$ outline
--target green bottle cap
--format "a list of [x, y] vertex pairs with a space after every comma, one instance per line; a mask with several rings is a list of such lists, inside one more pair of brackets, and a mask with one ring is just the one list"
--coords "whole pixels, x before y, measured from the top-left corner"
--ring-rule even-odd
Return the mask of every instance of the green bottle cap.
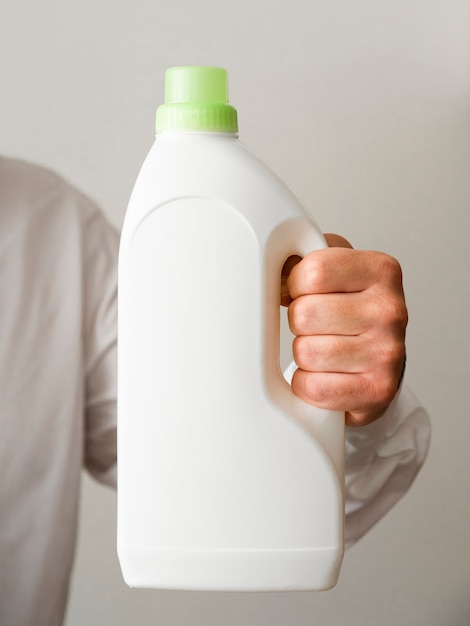
[[158, 107], [156, 117], [156, 133], [166, 131], [208, 131], [236, 133], [238, 129], [236, 109], [228, 104], [228, 75], [225, 69], [215, 67], [195, 66], [170, 67], [165, 74], [165, 104]]

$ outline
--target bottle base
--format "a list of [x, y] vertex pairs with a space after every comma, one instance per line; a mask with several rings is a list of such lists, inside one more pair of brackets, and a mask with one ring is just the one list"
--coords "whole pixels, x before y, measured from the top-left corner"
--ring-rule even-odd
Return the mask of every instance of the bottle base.
[[327, 548], [280, 550], [201, 550], [175, 549], [120, 546], [118, 553], [124, 580], [130, 587], [180, 590], [203, 591], [263, 592], [276, 591], [324, 591], [336, 586], [343, 556], [343, 546]]

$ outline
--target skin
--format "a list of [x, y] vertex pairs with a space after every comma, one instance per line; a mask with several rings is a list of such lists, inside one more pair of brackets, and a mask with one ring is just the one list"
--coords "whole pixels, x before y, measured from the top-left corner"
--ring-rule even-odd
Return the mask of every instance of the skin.
[[350, 243], [339, 235], [324, 235], [330, 248], [315, 251], [303, 258], [290, 256], [283, 268], [281, 295], [281, 303], [288, 307], [289, 325], [294, 336], [293, 353], [298, 367], [291, 382], [294, 393], [307, 402], [321, 408], [344, 411], [347, 426], [363, 426], [381, 417], [396, 394], [404, 365], [405, 353], [405, 334], [408, 318], [403, 290], [401, 268], [397, 260], [385, 253], [353, 249]]

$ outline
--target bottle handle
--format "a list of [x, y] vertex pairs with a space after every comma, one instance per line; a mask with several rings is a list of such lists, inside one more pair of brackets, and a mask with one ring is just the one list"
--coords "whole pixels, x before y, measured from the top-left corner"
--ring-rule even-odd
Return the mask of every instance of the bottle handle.
[[300, 218], [281, 223], [269, 236], [266, 247], [265, 270], [265, 369], [268, 387], [286, 387], [286, 382], [281, 372], [280, 359], [280, 284], [282, 269], [287, 259], [291, 256], [299, 256], [303, 258], [313, 251], [328, 247], [320, 230], [313, 221], [306, 218]]
[[327, 244], [321, 232], [313, 220], [301, 218], [286, 222], [280, 225], [271, 233], [266, 246], [265, 280], [266, 290], [265, 317], [265, 377], [267, 390], [274, 403], [289, 415], [296, 417], [317, 440], [323, 440], [324, 447], [330, 449], [332, 458], [341, 458], [339, 452], [344, 440], [344, 413], [335, 411], [327, 411], [311, 405], [297, 397], [284, 377], [280, 364], [280, 280], [282, 268], [287, 258], [293, 255], [304, 257], [313, 251], [326, 248]]

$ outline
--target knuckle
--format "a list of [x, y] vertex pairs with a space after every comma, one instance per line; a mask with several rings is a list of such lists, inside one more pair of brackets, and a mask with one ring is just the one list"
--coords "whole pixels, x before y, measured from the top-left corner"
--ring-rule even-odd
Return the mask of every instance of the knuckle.
[[304, 258], [302, 268], [302, 276], [303, 282], [312, 293], [317, 291], [325, 282], [327, 279], [329, 268], [329, 264], [325, 256], [319, 253], [322, 251], [317, 251]]
[[375, 314], [381, 322], [382, 327], [396, 331], [404, 331], [408, 323], [408, 313], [404, 298], [395, 296], [391, 297], [389, 293], [388, 296], [377, 301], [377, 307]]
[[300, 336], [295, 338], [293, 342], [293, 353], [294, 359], [298, 366], [305, 370], [305, 369], [309, 369], [311, 358], [311, 351], [309, 347], [309, 343], [305, 337]]
[[387, 344], [382, 346], [381, 353], [381, 360], [382, 364], [386, 369], [387, 371], [394, 372], [397, 368], [401, 368], [405, 353], [405, 348], [404, 341], [392, 341]]
[[291, 302], [288, 308], [288, 319], [289, 325], [291, 332], [295, 335], [299, 335], [299, 298]]
[[295, 335], [302, 335], [307, 327], [307, 323], [309, 318], [309, 314], [304, 301], [301, 297], [296, 299], [289, 305], [288, 312], [288, 319], [291, 332]]
[[402, 269], [400, 264], [397, 259], [390, 255], [381, 252], [377, 252], [377, 263], [381, 277], [394, 284], [402, 284]]
[[335, 395], [333, 391], [329, 389], [324, 385], [320, 384], [315, 384], [315, 377], [313, 374], [309, 377], [311, 378], [310, 383], [307, 388], [307, 392], [310, 403], [318, 407], [323, 408], [327, 408], [333, 403], [335, 399]]
[[390, 375], [378, 374], [371, 379], [369, 384], [371, 400], [371, 403], [377, 406], [387, 405], [392, 401], [396, 394], [397, 390], [397, 383], [394, 376]]
[[322, 407], [328, 399], [325, 387], [318, 383], [316, 375], [302, 370], [296, 370], [292, 380], [292, 390], [298, 397], [311, 404]]

